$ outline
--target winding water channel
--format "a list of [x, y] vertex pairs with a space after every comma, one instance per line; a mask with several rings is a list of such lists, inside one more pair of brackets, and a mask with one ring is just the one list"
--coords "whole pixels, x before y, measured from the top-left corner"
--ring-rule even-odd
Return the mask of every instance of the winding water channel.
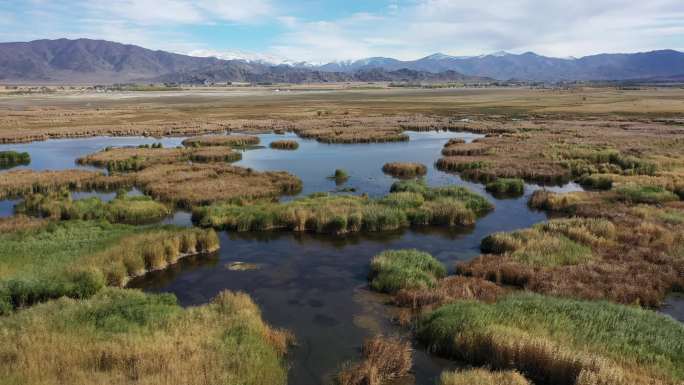
[[[301, 142], [297, 151], [280, 151], [267, 148], [271, 140], [282, 139], [284, 135], [260, 134], [262, 148], [246, 151], [237, 165], [262, 170], [287, 170], [303, 180], [303, 195], [320, 191], [335, 191], [339, 186], [327, 178], [337, 168], [344, 168], [352, 175], [343, 187], [354, 187], [356, 194], [385, 195], [394, 180], [381, 172], [382, 164], [391, 161], [419, 162], [428, 165], [427, 183], [433, 186], [453, 184], [463, 185], [488, 197], [496, 206], [495, 210], [468, 228], [425, 228], [383, 233], [336, 236], [268, 232], [264, 233], [220, 233], [221, 250], [208, 258], [190, 258], [164, 271], [157, 271], [132, 281], [129, 286], [152, 292], [172, 292], [184, 306], [205, 303], [223, 289], [237, 290], [249, 293], [262, 309], [265, 320], [275, 326], [289, 329], [296, 335], [297, 343], [289, 355], [291, 363], [289, 383], [295, 385], [321, 384], [346, 361], [357, 359], [364, 338], [379, 333], [391, 334], [400, 332], [390, 322], [391, 308], [384, 304], [386, 298], [366, 290], [369, 260], [385, 249], [416, 248], [429, 252], [452, 269], [456, 261], [470, 259], [479, 253], [480, 240], [488, 234], [527, 227], [546, 219], [546, 214], [528, 209], [527, 198], [539, 186], [527, 185], [524, 196], [513, 199], [497, 199], [485, 192], [483, 186], [461, 180], [458, 176], [437, 171], [433, 166], [445, 142], [456, 136], [470, 141], [479, 135], [464, 133], [430, 132], [426, 133], [409, 133], [410, 142], [380, 144], [332, 145], [302, 139], [290, 134], [284, 136]], [[29, 151], [33, 162], [26, 167], [37, 170], [74, 168], [76, 158], [102, 149], [107, 146], [127, 146], [162, 142], [165, 147], [179, 146], [183, 138], [98, 138], [55, 140], [14, 145], [0, 145], [0, 150]], [[440, 372], [451, 363], [427, 355], [418, 348], [414, 364], [415, 384], [433, 384]], [[190, 213], [179, 211], [164, 222], [191, 226]], [[233, 261], [255, 264], [257, 269], [242, 271], [228, 268]], [[0, 201], [0, 216], [12, 215], [14, 201]], [[75, 198], [97, 195], [110, 200], [114, 194], [74, 193]], [[570, 184], [553, 190], [569, 191], [579, 189], [576, 185]], [[675, 302], [673, 315], [683, 316]]]

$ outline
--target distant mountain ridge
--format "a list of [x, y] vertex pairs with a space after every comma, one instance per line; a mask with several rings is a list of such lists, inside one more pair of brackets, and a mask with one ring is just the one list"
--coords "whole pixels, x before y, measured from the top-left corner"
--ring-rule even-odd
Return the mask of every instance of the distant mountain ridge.
[[358, 81], [460, 81], [471, 82], [512, 79], [529, 81], [670, 79], [679, 79], [684, 72], [684, 53], [672, 49], [630, 54], [602, 54], [576, 58], [550, 58], [533, 53], [513, 54], [502, 52], [482, 56], [460, 57], [437, 53], [417, 60], [407, 61], [382, 57], [373, 57], [361, 60], [337, 62], [320, 65], [282, 61], [287, 64], [269, 63], [267, 55], [253, 55], [244, 59], [234, 54], [224, 56], [227, 60], [214, 57], [199, 57], [146, 49], [138, 46], [91, 39], [59, 39], [12, 43], [0, 43], [0, 82], [69, 83], [94, 83], [155, 82], [159, 81], [193, 83], [235, 81], [300, 83], [305, 82]]
[[322, 71], [351, 72], [361, 69], [378, 68], [393, 70], [403, 68], [431, 72], [455, 71], [470, 76], [480, 76], [503, 80], [517, 79], [534, 81], [617, 80], [675, 76], [684, 73], [684, 53], [672, 50], [659, 50], [647, 52], [628, 54], [602, 54], [587, 56], [580, 58], [555, 58], [543, 56], [530, 52], [519, 54], [500, 52], [494, 54], [468, 57], [459, 57], [442, 54], [434, 54], [414, 61], [402, 61], [390, 58], [377, 57], [342, 63], [331, 63], [319, 67]]

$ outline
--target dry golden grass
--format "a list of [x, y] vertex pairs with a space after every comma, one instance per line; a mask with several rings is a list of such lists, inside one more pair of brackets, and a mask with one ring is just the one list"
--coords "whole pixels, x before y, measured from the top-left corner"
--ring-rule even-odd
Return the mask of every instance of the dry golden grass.
[[371, 143], [394, 142], [409, 141], [409, 136], [405, 134], [399, 129], [382, 129], [378, 128], [374, 129], [368, 127], [358, 126], [341, 126], [343, 127], [300, 129], [298, 128], [294, 131], [301, 137], [307, 139], [314, 139], [320, 142], [325, 143], [351, 144], [356, 143]]
[[592, 258], [587, 262], [560, 266], [527, 265], [524, 259], [511, 258], [511, 252], [501, 249], [503, 255], [484, 255], [458, 265], [457, 270], [461, 273], [542, 293], [589, 299], [607, 299], [621, 303], [636, 304], [656, 308], [668, 292], [684, 286], [684, 261], [683, 257], [684, 245], [684, 208], [680, 202], [670, 202], [663, 205], [641, 205], [615, 200], [613, 192], [578, 192], [561, 194], [541, 190], [534, 193], [529, 205], [559, 214], [578, 216], [585, 223], [610, 223], [610, 227], [603, 227], [603, 236], [597, 238], [577, 224], [554, 229], [562, 235], [591, 247]]
[[440, 377], [439, 385], [530, 385], [532, 384], [519, 373], [513, 370], [503, 371], [490, 371], [485, 369], [478, 368], [459, 371], [453, 371], [443, 372]]
[[198, 164], [192, 165], [172, 164], [170, 165], [157, 165], [149, 167], [135, 174], [136, 184], [148, 194], [156, 199], [168, 202], [172, 202], [183, 207], [189, 207], [239, 199], [270, 198], [299, 191], [301, 187], [301, 181], [296, 177], [285, 172], [259, 172], [244, 168], [218, 164]]
[[16, 170], [0, 173], [0, 199], [5, 199], [33, 193], [44, 193], [62, 190], [65, 188], [72, 190], [91, 190], [96, 189], [111, 190], [130, 185], [130, 180], [126, 178], [111, 178], [103, 176], [102, 173], [88, 170], [74, 170], [46, 171]]
[[287, 335], [263, 323], [259, 309], [245, 293], [220, 292], [210, 304], [184, 309], [177, 305], [175, 297], [169, 294], [153, 295], [126, 289], [105, 289], [90, 300], [73, 300], [64, 298], [31, 308], [0, 319], [0, 377], [4, 384], [68, 384], [75, 385], [96, 384], [119, 385], [129, 384], [156, 385], [160, 384], [183, 385], [239, 384], [248, 385], [281, 385], [286, 383], [287, 372], [282, 358], [287, 346]]
[[184, 140], [182, 144], [189, 147], [200, 146], [222, 146], [241, 147], [258, 145], [260, 141], [259, 137], [250, 135], [232, 135], [222, 136], [216, 135], [218, 136], [210, 136], [192, 137]]
[[105, 167], [112, 171], [124, 172], [133, 171], [137, 171], [155, 164], [166, 164], [186, 162], [190, 160], [198, 162], [229, 162], [241, 160], [241, 154], [229, 147], [219, 147], [185, 148], [137, 148], [133, 147], [117, 148], [110, 148], [77, 159], [77, 163], [83, 165], [90, 165], [98, 167]]
[[0, 218], [0, 233], [7, 233], [20, 231], [33, 230], [46, 226], [49, 222], [45, 219], [30, 217], [22, 215], [17, 215], [9, 217]]
[[412, 364], [412, 349], [409, 341], [402, 340], [396, 337], [390, 337], [376, 336], [367, 340], [364, 344], [362, 350], [363, 361], [358, 363], [348, 364], [338, 374], [336, 380], [339, 385], [382, 385], [394, 379], [405, 376], [411, 368]]
[[383, 165], [382, 170], [384, 173], [400, 178], [411, 178], [425, 175], [427, 172], [427, 167], [421, 163], [405, 162], [391, 162]]
[[284, 150], [295, 150], [299, 147], [299, 143], [297, 141], [293, 140], [278, 140], [270, 143], [270, 148]]
[[486, 280], [479, 278], [460, 276], [450, 276], [438, 281], [437, 285], [433, 288], [411, 289], [401, 289], [393, 298], [394, 303], [400, 306], [418, 309], [442, 305], [451, 302], [459, 300], [475, 300], [487, 302], [492, 302], [508, 291], [496, 284]]

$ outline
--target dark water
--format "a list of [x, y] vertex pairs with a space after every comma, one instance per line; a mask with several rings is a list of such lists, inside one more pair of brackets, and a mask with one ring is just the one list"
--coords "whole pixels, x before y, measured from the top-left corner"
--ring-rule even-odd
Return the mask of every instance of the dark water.
[[[153, 292], [173, 292], [184, 306], [205, 303], [223, 289], [246, 291], [260, 305], [265, 319], [272, 325], [289, 329], [296, 335], [298, 343], [291, 353], [290, 385], [323, 384], [345, 361], [357, 359], [364, 338], [379, 333], [399, 333], [390, 323], [391, 308], [385, 304], [386, 298], [366, 289], [369, 262], [373, 255], [387, 249], [416, 248], [429, 252], [452, 269], [456, 261], [469, 259], [478, 254], [480, 240], [490, 233], [527, 227], [546, 219], [545, 214], [527, 209], [527, 198], [538, 186], [526, 185], [525, 196], [515, 199], [496, 199], [486, 193], [481, 185], [463, 181], [457, 176], [440, 172], [433, 167], [443, 145], [449, 138], [462, 137], [471, 140], [479, 135], [433, 132], [429, 133], [409, 133], [411, 141], [406, 143], [343, 145], [329, 145], [284, 135], [301, 143], [297, 151], [271, 150], [267, 145], [273, 140], [282, 139], [283, 135], [261, 135], [263, 148], [246, 151], [238, 165], [261, 170], [286, 170], [300, 177], [304, 186], [301, 194], [335, 190], [338, 186], [327, 178], [337, 168], [347, 169], [351, 176], [344, 186], [374, 196], [387, 194], [394, 179], [381, 173], [382, 164], [392, 161], [416, 161], [428, 165], [427, 182], [431, 185], [460, 184], [485, 195], [496, 204], [496, 209], [469, 228], [419, 228], [389, 233], [340, 236], [282, 233], [221, 234], [221, 250], [209, 258], [191, 258], [166, 270], [152, 273], [131, 282], [130, 286]], [[36, 170], [73, 168], [75, 158], [111, 146], [135, 145], [160, 141], [149, 138], [89, 138], [0, 146], [0, 151], [10, 149], [29, 152], [34, 160], [28, 167]], [[415, 383], [432, 384], [449, 362], [431, 357], [418, 349], [414, 363]], [[190, 213], [179, 211], [163, 222], [191, 226]], [[225, 266], [232, 262], [248, 262], [258, 265], [257, 270], [233, 271]], [[0, 201], [0, 216], [12, 214], [13, 201]], [[161, 141], [167, 147], [177, 146], [183, 138], [166, 138]], [[75, 193], [75, 198], [96, 195], [111, 200], [113, 194]], [[569, 191], [579, 188], [572, 184], [555, 190]]]
[[662, 313], [666, 314], [679, 321], [684, 323], [684, 293], [679, 292], [670, 294], [665, 300], [660, 310]]

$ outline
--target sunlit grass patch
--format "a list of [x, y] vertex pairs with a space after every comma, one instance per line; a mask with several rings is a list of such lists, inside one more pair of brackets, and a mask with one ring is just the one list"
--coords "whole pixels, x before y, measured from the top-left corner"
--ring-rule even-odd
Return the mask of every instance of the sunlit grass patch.
[[286, 384], [287, 373], [283, 357], [288, 335], [263, 323], [258, 307], [245, 293], [220, 292], [209, 304], [196, 307], [181, 308], [172, 294], [145, 294], [137, 290], [108, 288], [86, 300], [59, 299], [0, 318], [0, 357], [3, 357], [0, 373], [3, 383], [14, 384], [52, 384], [56, 380], [73, 385], [138, 383], [147, 384], [201, 385], [224, 383], [249, 385]]
[[242, 157], [241, 153], [227, 146], [223, 146], [196, 148], [163, 148], [162, 147], [133, 147], [107, 148], [103, 150], [77, 159], [77, 164], [106, 168], [111, 172], [127, 172], [138, 171], [156, 164], [164, 164], [181, 163], [191, 161], [207, 163], [208, 162], [232, 162], [239, 161]]
[[373, 290], [390, 293], [395, 293], [402, 289], [419, 289], [432, 288], [436, 286], [438, 280], [446, 275], [446, 269], [441, 263], [429, 254], [415, 249], [409, 249], [405, 250], [391, 250], [385, 251], [372, 258], [369, 276], [370, 286]]
[[487, 302], [492, 302], [507, 292], [507, 290], [496, 284], [490, 281], [479, 278], [456, 275], [437, 280], [436, 286], [429, 287], [401, 289], [394, 296], [393, 301], [396, 305], [416, 309], [440, 305], [460, 300], [475, 300]]
[[561, 385], [590, 384], [676, 384], [684, 379], [684, 368], [680, 365], [684, 358], [684, 326], [671, 318], [651, 311], [600, 301], [580, 301], [525, 293], [509, 295], [492, 304], [470, 301], [461, 301], [446, 305], [425, 316], [419, 325], [417, 335], [422, 342], [438, 353], [479, 366], [485, 365], [495, 369], [516, 369], [537, 384]]
[[217, 250], [219, 246], [216, 234], [212, 231], [191, 228], [159, 227], [138, 227], [126, 225], [115, 225], [103, 222], [69, 221], [0, 234], [0, 308], [5, 312], [52, 298], [67, 296], [77, 298], [88, 298], [107, 284], [120, 286], [125, 284], [129, 278], [143, 274], [148, 271], [163, 268], [186, 255]]

